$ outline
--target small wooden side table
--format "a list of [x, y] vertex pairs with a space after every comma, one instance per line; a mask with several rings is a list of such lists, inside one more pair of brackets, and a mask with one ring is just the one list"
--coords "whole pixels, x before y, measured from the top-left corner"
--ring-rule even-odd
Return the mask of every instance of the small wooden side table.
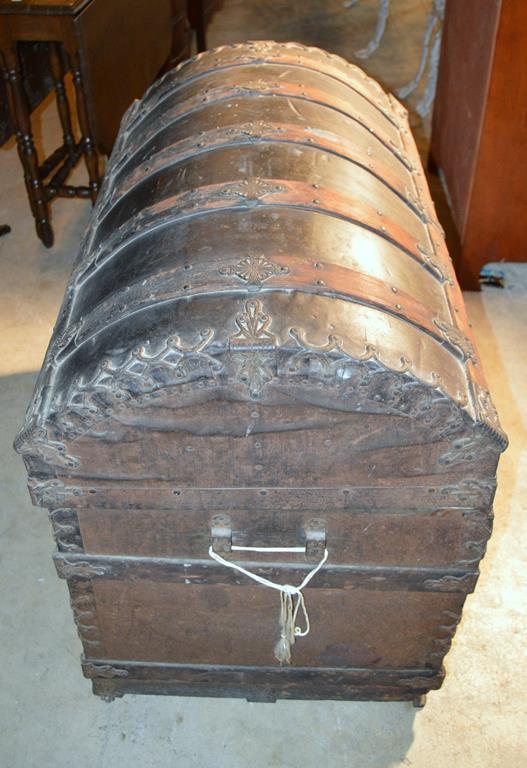
[[[50, 247], [54, 240], [50, 220], [49, 204], [55, 197], [85, 197], [95, 201], [100, 185], [98, 152], [109, 154], [123, 114], [133, 99], [139, 97], [154, 80], [170, 54], [172, 40], [170, 0], [81, 0], [0, 0], [0, 63], [5, 81], [10, 116], [14, 126], [30, 205], [35, 220], [37, 233], [45, 246]], [[49, 53], [58, 109], [63, 133], [63, 144], [48, 158], [39, 163], [32, 133], [30, 111], [23, 83], [17, 47], [21, 41], [41, 41], [49, 44]], [[66, 70], [71, 70], [75, 91], [77, 115], [81, 135], [79, 141], [74, 138], [70, 108], [64, 85]], [[69, 174], [83, 156], [88, 175], [88, 186], [73, 186], [66, 183]]]

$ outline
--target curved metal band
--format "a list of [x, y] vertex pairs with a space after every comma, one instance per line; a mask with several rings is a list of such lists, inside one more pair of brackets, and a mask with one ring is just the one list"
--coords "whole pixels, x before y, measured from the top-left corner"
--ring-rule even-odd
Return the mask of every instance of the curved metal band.
[[83, 318], [69, 344], [57, 357], [57, 361], [63, 359], [111, 325], [126, 321], [136, 313], [153, 309], [160, 304], [192, 297], [230, 295], [255, 290], [262, 292], [298, 292], [333, 297], [356, 303], [382, 311], [406, 321], [444, 345], [458, 359], [464, 359], [461, 348], [450, 341], [442, 329], [448, 326], [450, 318], [435, 319], [419, 299], [403, 290], [393, 291], [385, 282], [354, 269], [336, 264], [307, 261], [301, 257], [277, 254], [272, 257], [240, 264], [230, 264], [224, 260], [215, 264], [215, 270], [205, 264], [199, 269], [192, 269], [192, 284], [183, 266], [161, 272], [149, 279], [142, 279], [110, 295]]
[[207, 74], [237, 63], [248, 64], [278, 64], [303, 66], [327, 74], [360, 91], [366, 97], [383, 99], [390, 108], [389, 98], [380, 85], [356, 65], [337, 55], [315, 47], [310, 47], [297, 43], [276, 43], [272, 41], [258, 41], [222, 46], [198, 54], [180, 64], [150, 86], [143, 97], [144, 103], [163, 94], [167, 88], [171, 88], [180, 81], [186, 81], [202, 74]]
[[97, 213], [99, 223], [110, 213], [115, 203], [119, 202], [139, 185], [157, 173], [172, 167], [182, 162], [210, 152], [229, 148], [267, 144], [289, 144], [327, 152], [358, 165], [373, 176], [408, 205], [423, 222], [427, 223], [429, 214], [410, 191], [411, 175], [406, 183], [381, 161], [372, 156], [365, 155], [361, 148], [353, 142], [340, 139], [327, 133], [324, 135], [315, 129], [288, 124], [279, 123], [256, 127], [251, 124], [243, 124], [235, 128], [224, 128], [207, 131], [197, 139], [193, 135], [168, 146], [117, 180], [111, 188], [111, 196]]
[[397, 129], [401, 130], [401, 125], [394, 112], [388, 110], [386, 95], [382, 92], [374, 95], [367, 92], [367, 90], [360, 87], [363, 81], [353, 83], [347, 78], [340, 76], [335, 72], [325, 71], [311, 64], [309, 58], [301, 63], [291, 58], [265, 56], [265, 58], [257, 57], [242, 57], [211, 67], [202, 71], [190, 73], [188, 77], [172, 78], [163, 81], [163, 85], [170, 84], [165, 88], [158, 90], [155, 98], [149, 99], [142, 103], [142, 108], [136, 112], [126, 127], [130, 130], [134, 130], [153, 109], [157, 109], [164, 101], [174, 95], [180, 89], [217, 73], [235, 70], [240, 70], [258, 64], [266, 64], [276, 66], [282, 65], [288, 69], [298, 69], [322, 75], [347, 87], [360, 97], [364, 99]]
[[[280, 180], [251, 178], [246, 180], [206, 186], [162, 201], [146, 208], [126, 222], [125, 226], [99, 248], [94, 259], [88, 263], [80, 263], [75, 275], [78, 286], [92, 275], [98, 264], [107, 261], [128, 244], [160, 227], [171, 226], [186, 218], [224, 209], [234, 210], [239, 209], [243, 210], [255, 206], [285, 206], [336, 217], [365, 228], [385, 239], [428, 268], [418, 243], [413, 236], [396, 222], [390, 221], [370, 205], [345, 196], [331, 189], [321, 188], [314, 190], [311, 184]], [[439, 280], [434, 270], [429, 271]]]
[[408, 171], [413, 171], [413, 166], [405, 154], [402, 144], [398, 146], [381, 128], [370, 126], [366, 118], [350, 110], [349, 103], [341, 99], [330, 98], [328, 94], [312, 89], [309, 94], [299, 86], [288, 86], [284, 83], [273, 84], [263, 83], [259, 86], [255, 83], [242, 86], [220, 86], [211, 90], [205, 95], [194, 95], [179, 103], [172, 109], [168, 110], [150, 131], [146, 130], [137, 136], [137, 131], [131, 131], [127, 138], [127, 151], [121, 164], [112, 165], [112, 171], [116, 172], [124, 165], [128, 165], [141, 147], [180, 120], [211, 105], [216, 105], [236, 99], [269, 96], [301, 102], [307, 102], [318, 107], [333, 110], [358, 124], [376, 141], [380, 142]]

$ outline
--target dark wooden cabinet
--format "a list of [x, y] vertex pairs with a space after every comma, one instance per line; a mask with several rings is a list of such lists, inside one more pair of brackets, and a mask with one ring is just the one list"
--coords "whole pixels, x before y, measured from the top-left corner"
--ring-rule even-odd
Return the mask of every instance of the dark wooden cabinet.
[[488, 262], [527, 260], [525, 240], [525, 211], [527, 207], [527, 5], [524, 0], [447, 0], [445, 22], [431, 137], [431, 165], [441, 172], [451, 205], [459, 242], [454, 254], [456, 269], [462, 288], [478, 289], [480, 268]]

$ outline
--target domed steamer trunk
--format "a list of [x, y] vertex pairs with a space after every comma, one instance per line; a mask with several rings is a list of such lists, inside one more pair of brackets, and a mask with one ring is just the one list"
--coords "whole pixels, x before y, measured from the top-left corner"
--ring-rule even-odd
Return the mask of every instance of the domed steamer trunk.
[[[59, 575], [68, 580], [75, 619], [84, 648], [83, 668], [98, 694], [109, 696], [130, 692], [239, 696], [268, 700], [276, 698], [415, 699], [442, 683], [442, 665], [490, 535], [497, 460], [506, 443], [488, 393], [462, 301], [403, 108], [356, 67], [321, 51], [291, 44], [255, 43], [226, 47], [201, 55], [158, 82], [126, 115], [17, 446], [25, 458], [33, 502], [48, 507], [57, 544], [55, 561]], [[290, 633], [307, 629], [297, 590], [287, 595], [253, 580], [254, 575], [298, 588], [327, 550], [327, 560], [302, 590], [311, 630], [304, 637]], [[295, 549], [291, 552], [240, 550], [235, 547]]]

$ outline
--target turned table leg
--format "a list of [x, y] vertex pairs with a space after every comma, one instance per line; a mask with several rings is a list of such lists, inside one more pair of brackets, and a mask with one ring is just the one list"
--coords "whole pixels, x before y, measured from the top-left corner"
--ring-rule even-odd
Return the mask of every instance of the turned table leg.
[[88, 115], [88, 110], [82, 75], [80, 58], [78, 53], [73, 53], [70, 58], [74, 84], [76, 93], [77, 110], [81, 135], [81, 139], [86, 166], [89, 178], [89, 182], [90, 196], [93, 204], [95, 202], [100, 186], [100, 180], [98, 164], [98, 157], [94, 142], [92, 137]]
[[65, 74], [63, 64], [61, 52], [61, 47], [59, 43], [50, 43], [50, 56], [51, 70], [55, 89], [58, 111], [63, 133], [63, 141], [69, 152], [72, 153], [75, 147], [75, 141], [72, 128], [70, 109], [64, 85], [64, 78]]
[[3, 52], [3, 74], [6, 84], [6, 90], [10, 115], [15, 131], [19, 156], [23, 167], [25, 182], [30, 205], [36, 224], [37, 234], [46, 247], [51, 247], [54, 238], [49, 219], [49, 210], [45, 196], [45, 191], [40, 174], [37, 154], [35, 149], [31, 127], [30, 111], [22, 80], [16, 48], [14, 47]]

